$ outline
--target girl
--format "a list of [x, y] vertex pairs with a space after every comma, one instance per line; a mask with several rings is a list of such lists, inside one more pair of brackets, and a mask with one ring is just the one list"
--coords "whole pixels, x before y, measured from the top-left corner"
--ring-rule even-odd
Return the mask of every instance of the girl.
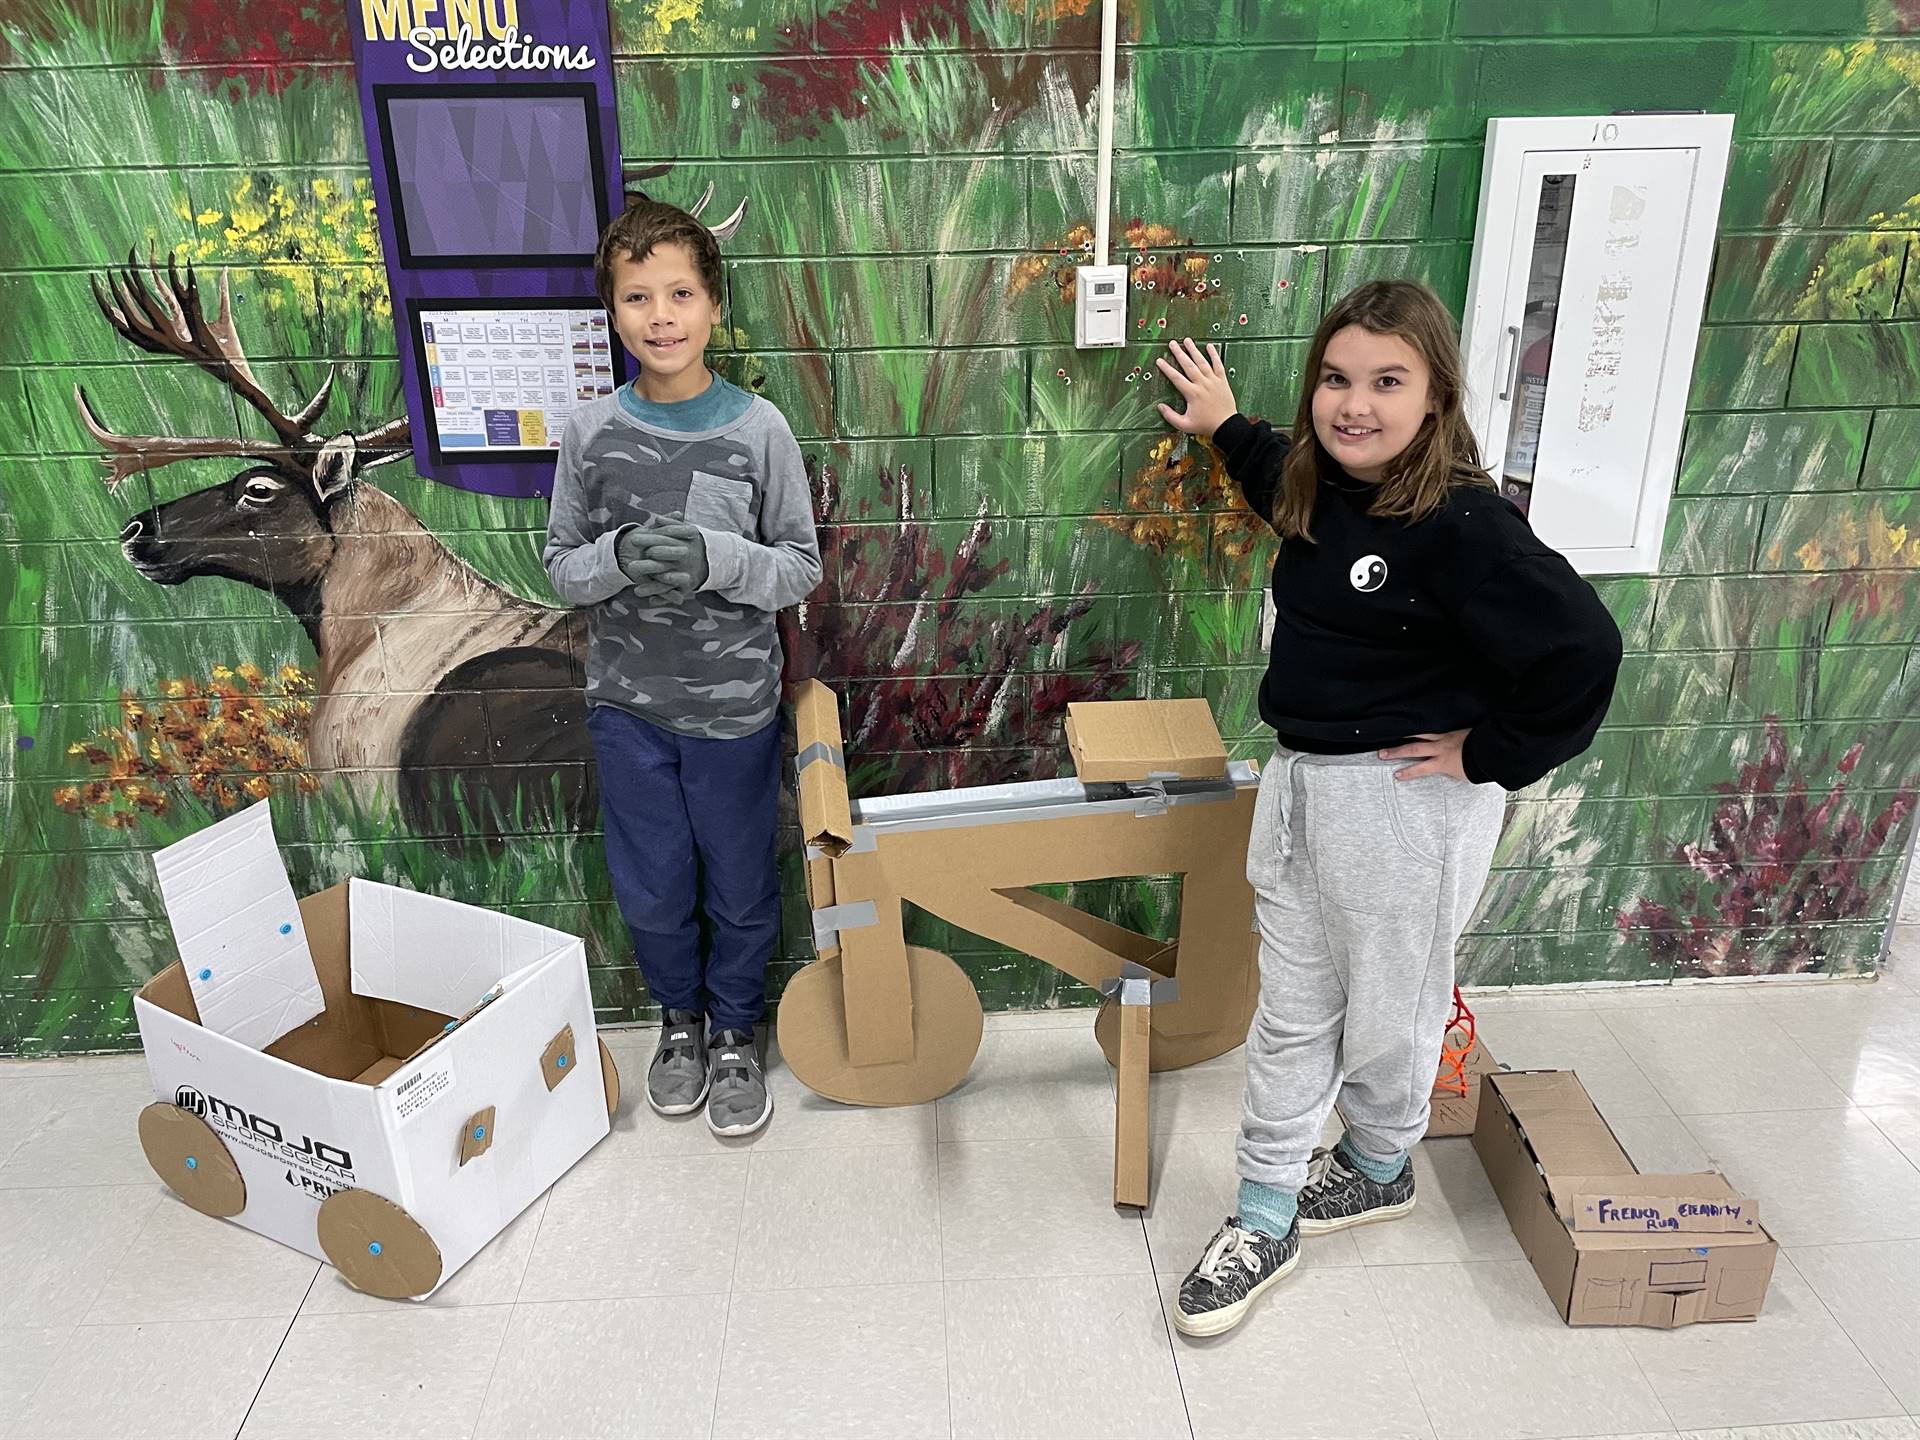
[[[1505, 799], [1587, 748], [1609, 705], [1621, 653], [1620, 634], [1596, 594], [1493, 488], [1464, 414], [1460, 360], [1449, 315], [1431, 290], [1408, 281], [1363, 284], [1331, 309], [1312, 340], [1293, 436], [1240, 415], [1216, 347], [1176, 342], [1159, 365], [1185, 400], [1184, 413], [1159, 407], [1175, 429], [1209, 438], [1250, 505], [1281, 537], [1271, 588], [1277, 617], [1259, 707], [1279, 742], [1261, 781], [1247, 863], [1261, 937], [1261, 997], [1248, 1037], [1238, 1205], [1183, 1283], [1173, 1321], [1186, 1334], [1218, 1334], [1240, 1323], [1257, 1297], [1297, 1265], [1301, 1237], [1406, 1214], [1415, 1203], [1410, 1148], [1423, 1137], [1452, 993], [1454, 948], [1487, 879]], [[1337, 1098], [1348, 1128], [1331, 1152], [1314, 1145]]]

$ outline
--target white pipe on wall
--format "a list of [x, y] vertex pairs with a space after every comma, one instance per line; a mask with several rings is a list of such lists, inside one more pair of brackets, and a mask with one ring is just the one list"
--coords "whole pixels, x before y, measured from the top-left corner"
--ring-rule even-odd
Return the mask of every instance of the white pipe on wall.
[[1093, 263], [1102, 266], [1109, 264], [1115, 69], [1116, 65], [1118, 0], [1102, 0], [1097, 162], [1095, 206], [1095, 251]]

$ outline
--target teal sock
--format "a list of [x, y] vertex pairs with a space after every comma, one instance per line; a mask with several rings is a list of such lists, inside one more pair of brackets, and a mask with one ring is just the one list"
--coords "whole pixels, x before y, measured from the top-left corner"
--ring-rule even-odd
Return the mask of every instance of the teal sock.
[[1293, 1193], [1249, 1180], [1240, 1181], [1238, 1197], [1238, 1217], [1244, 1227], [1262, 1232], [1278, 1239], [1284, 1239], [1294, 1225], [1297, 1212], [1297, 1196]]
[[1357, 1172], [1376, 1183], [1387, 1184], [1401, 1175], [1407, 1156], [1403, 1150], [1390, 1159], [1376, 1159], [1360, 1151], [1354, 1141], [1350, 1131], [1342, 1135], [1337, 1148], [1344, 1162]]

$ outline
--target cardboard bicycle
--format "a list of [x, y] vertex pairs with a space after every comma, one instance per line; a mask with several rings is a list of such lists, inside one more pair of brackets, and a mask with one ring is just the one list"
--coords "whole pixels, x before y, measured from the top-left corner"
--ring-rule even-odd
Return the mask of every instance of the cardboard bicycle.
[[[779, 1007], [781, 1053], [796, 1077], [822, 1096], [848, 1104], [884, 1106], [924, 1103], [952, 1091], [967, 1075], [982, 1038], [982, 1009], [971, 979], [950, 956], [905, 942], [903, 905], [909, 903], [974, 934], [1040, 959], [1108, 997], [1093, 1022], [1098, 1044], [1117, 1070], [1115, 1204], [1147, 1203], [1147, 1075], [1212, 1059], [1243, 1043], [1258, 994], [1257, 938], [1244, 862], [1258, 783], [1255, 765], [1229, 761], [1210, 712], [1200, 700], [1092, 703], [1071, 706], [1066, 729], [1076, 777], [850, 801], [836, 695], [813, 680], [795, 695], [798, 798], [817, 957], [790, 980]], [[1037, 892], [1035, 886], [1165, 874], [1183, 877], [1177, 940], [1167, 944]]]

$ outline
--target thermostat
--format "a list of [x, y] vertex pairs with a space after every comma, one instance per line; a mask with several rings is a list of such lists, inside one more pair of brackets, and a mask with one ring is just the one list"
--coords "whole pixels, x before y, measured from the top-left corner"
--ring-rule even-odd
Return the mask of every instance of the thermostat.
[[1128, 270], [1125, 265], [1084, 265], [1076, 268], [1075, 343], [1077, 348], [1119, 347], [1125, 340]]

